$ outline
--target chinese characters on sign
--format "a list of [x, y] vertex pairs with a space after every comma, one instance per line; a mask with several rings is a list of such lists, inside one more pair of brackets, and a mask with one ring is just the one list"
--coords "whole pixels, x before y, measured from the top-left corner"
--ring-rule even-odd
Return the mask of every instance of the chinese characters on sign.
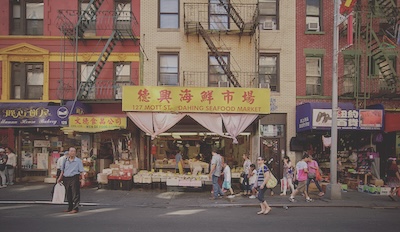
[[[376, 130], [380, 130], [383, 126], [383, 110], [369, 110], [371, 109], [358, 110], [352, 109], [354, 110], [338, 110], [337, 125], [339, 129], [355, 129]], [[331, 127], [332, 123], [332, 109], [313, 109], [313, 117], [312, 128], [327, 128]], [[304, 121], [302, 118], [300, 122]]]
[[122, 104], [123, 111], [178, 112], [200, 112], [223, 113], [249, 113], [270, 114], [270, 89], [230, 88], [195, 88], [179, 87], [157, 86], [124, 86]]
[[83, 128], [104, 129], [115, 129], [126, 128], [127, 121], [126, 117], [114, 116], [108, 115], [102, 116], [86, 115], [88, 116], [82, 115], [71, 115], [69, 118], [69, 126], [72, 128]]

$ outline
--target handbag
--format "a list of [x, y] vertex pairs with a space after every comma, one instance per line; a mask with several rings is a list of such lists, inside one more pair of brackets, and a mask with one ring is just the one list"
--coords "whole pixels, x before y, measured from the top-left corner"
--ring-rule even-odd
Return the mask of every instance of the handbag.
[[277, 183], [277, 179], [275, 177], [270, 170], [270, 176], [266, 184], [266, 187], [271, 189], [275, 187], [276, 187]]
[[316, 173], [312, 173], [308, 172], [307, 176], [308, 174], [308, 178], [316, 178]]
[[66, 190], [63, 184], [61, 183], [57, 183], [54, 187], [54, 191], [52, 201], [52, 203], [57, 204], [62, 204], [64, 202], [65, 198], [65, 194]]
[[318, 168], [316, 171], [316, 181], [321, 181], [322, 179], [321, 173], [320, 172]]
[[0, 164], [0, 171], [4, 171], [6, 167], [6, 165], [4, 164]]

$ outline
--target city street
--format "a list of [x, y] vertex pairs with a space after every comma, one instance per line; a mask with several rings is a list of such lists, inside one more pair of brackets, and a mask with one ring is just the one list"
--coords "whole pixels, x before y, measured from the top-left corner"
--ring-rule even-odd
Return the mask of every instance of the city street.
[[244, 231], [252, 230], [257, 231], [353, 231], [393, 231], [400, 227], [400, 209], [381, 209], [326, 207], [291, 207], [287, 209], [274, 207], [269, 215], [256, 215], [258, 208], [254, 207], [224, 207], [204, 208], [182, 207], [159, 207], [155, 206], [149, 207], [119, 206], [89, 206], [81, 207], [81, 213], [70, 215], [62, 212], [66, 206], [38, 204], [34, 205], [14, 205], [0, 205], [0, 223], [2, 231], [55, 231], [59, 232], [70, 231], [162, 231]]

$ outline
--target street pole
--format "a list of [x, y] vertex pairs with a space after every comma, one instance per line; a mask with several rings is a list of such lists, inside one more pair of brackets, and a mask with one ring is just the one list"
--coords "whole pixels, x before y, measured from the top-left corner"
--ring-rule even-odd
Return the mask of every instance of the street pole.
[[332, 115], [331, 138], [331, 142], [330, 165], [330, 183], [327, 187], [327, 197], [331, 199], [341, 199], [341, 185], [337, 183], [337, 139], [338, 135], [337, 124], [338, 102], [338, 72], [339, 36], [339, 24], [338, 26], [339, 18], [339, 0], [334, 0], [334, 14], [333, 37], [333, 63], [332, 67], [333, 71], [332, 74]]

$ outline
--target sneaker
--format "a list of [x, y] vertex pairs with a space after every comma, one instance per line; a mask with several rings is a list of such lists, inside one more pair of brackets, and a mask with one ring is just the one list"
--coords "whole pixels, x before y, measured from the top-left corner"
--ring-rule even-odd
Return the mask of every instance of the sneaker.
[[253, 195], [252, 195], [248, 198], [251, 199], [255, 199], [257, 197]]
[[6, 188], [7, 186], [8, 185], [4, 185], [0, 186], [0, 188]]
[[291, 197], [289, 197], [289, 201], [291, 202], [295, 202], [295, 198]]
[[306, 202], [313, 202], [314, 200], [310, 198], [308, 198], [307, 197]]
[[227, 198], [234, 198], [236, 196], [234, 195], [228, 195]]
[[321, 197], [324, 196], [324, 192], [321, 192], [317, 195]]
[[281, 193], [280, 196], [286, 196], [286, 193]]

